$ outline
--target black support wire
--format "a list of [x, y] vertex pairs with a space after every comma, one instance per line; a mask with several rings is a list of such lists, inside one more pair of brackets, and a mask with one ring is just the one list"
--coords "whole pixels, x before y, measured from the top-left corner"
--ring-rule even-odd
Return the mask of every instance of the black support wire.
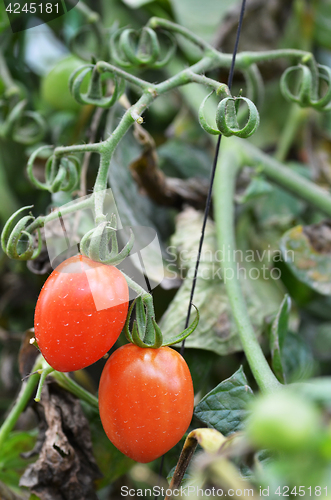
[[[207, 221], [210, 210], [213, 186], [215, 176], [219, 153], [222, 135], [220, 134], [218, 137], [212, 168], [208, 193], [205, 208], [204, 215], [199, 244], [198, 253], [192, 285], [186, 320], [184, 329], [188, 327], [190, 319], [190, 313], [193, 301], [201, 255]], [[245, 10], [246, 0], [243, 0], [242, 3], [234, 50], [233, 52], [232, 61], [229, 73], [227, 86], [231, 89], [232, 84], [236, 58], [243, 21]], [[185, 343], [185, 339], [184, 339], [181, 346], [181, 355], [184, 355]]]

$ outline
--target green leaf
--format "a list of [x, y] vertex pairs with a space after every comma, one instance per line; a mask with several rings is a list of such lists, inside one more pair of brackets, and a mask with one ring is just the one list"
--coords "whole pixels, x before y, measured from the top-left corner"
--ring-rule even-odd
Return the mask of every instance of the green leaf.
[[[148, 241], [148, 275], [149, 279], [158, 282], [162, 279], [165, 267], [160, 256], [160, 247], [164, 253], [164, 245], [162, 242], [169, 237], [173, 227], [171, 217], [171, 211], [163, 207], [160, 207], [153, 203], [148, 197], [141, 194], [130, 172], [129, 165], [140, 156], [142, 150], [133, 135], [132, 129], [126, 133], [126, 134], [117, 148], [112, 158], [109, 179], [121, 222], [124, 228], [133, 228], [135, 238], [135, 242], [140, 249], [145, 249], [146, 244], [145, 241], [148, 237], [151, 231], [158, 235], [158, 240]], [[141, 227], [147, 228], [141, 231]]]
[[29, 451], [34, 447], [38, 433], [34, 430], [29, 432], [19, 432], [15, 431], [10, 433], [6, 440], [2, 445], [0, 451], [0, 480], [9, 486], [18, 487], [20, 476], [31, 460], [24, 459], [21, 457], [21, 453]]
[[301, 335], [293, 332], [288, 332], [285, 339], [282, 351], [282, 364], [287, 383], [295, 382], [301, 380], [305, 380], [311, 377], [315, 371], [315, 362], [313, 353], [310, 344], [309, 346]]
[[272, 358], [272, 366], [275, 374], [281, 383], [286, 383], [281, 357], [284, 341], [287, 333], [288, 327], [289, 316], [291, 307], [291, 300], [288, 294], [286, 294], [282, 302], [278, 312], [272, 324], [270, 334], [270, 346]]
[[260, 197], [273, 192], [274, 190], [273, 186], [262, 177], [260, 176], [254, 176], [251, 181], [247, 187], [244, 193], [240, 198], [240, 203], [245, 203], [249, 201]]
[[[196, 329], [186, 340], [187, 347], [209, 350], [221, 355], [243, 350], [239, 336], [237, 326], [234, 320], [222, 276], [221, 264], [222, 252], [217, 250], [216, 237], [214, 223], [208, 219], [193, 303], [199, 309], [200, 320]], [[180, 277], [185, 278], [183, 283], [159, 323], [163, 333], [164, 342], [183, 331], [189, 302], [203, 215], [193, 209], [186, 209], [177, 218], [176, 231], [171, 240], [171, 255], [177, 255]], [[250, 279], [248, 273], [243, 276], [241, 272], [240, 277], [250, 316], [257, 336], [261, 335], [264, 325], [265, 316], [275, 313], [279, 306], [279, 302], [269, 298], [269, 290], [265, 289], [272, 284], [271, 281], [255, 280]], [[174, 262], [169, 265], [169, 270], [173, 272]]]
[[204, 395], [212, 386], [210, 380], [210, 373], [214, 365], [218, 362], [220, 358], [214, 353], [210, 351], [199, 349], [192, 349], [188, 348], [185, 342], [185, 360], [190, 370], [193, 382], [195, 393], [198, 393], [200, 390]]
[[176, 22], [187, 28], [194, 33], [205, 39], [207, 41], [211, 43], [220, 25], [220, 24], [228, 9], [233, 7], [239, 0], [224, 0], [220, 2], [217, 0], [206, 0], [202, 3], [201, 0], [171, 0], [171, 4], [174, 14]]
[[200, 148], [177, 139], [173, 139], [168, 141], [157, 149], [158, 156], [160, 161], [160, 167], [167, 176], [176, 177], [185, 179], [193, 177], [198, 177], [209, 178], [210, 174], [210, 169], [212, 162], [210, 155]]
[[281, 239], [280, 244], [280, 248], [285, 261], [295, 276], [312, 289], [324, 295], [331, 295], [331, 233], [329, 225], [325, 222], [310, 226], [296, 226], [285, 233]]
[[252, 389], [248, 386], [246, 377], [241, 366], [238, 371], [234, 373], [231, 377], [223, 381], [204, 397], [195, 408], [195, 416], [210, 427], [214, 428], [224, 435], [227, 435], [240, 430], [243, 428], [243, 423], [248, 414], [247, 407], [248, 403], [252, 400], [253, 394]]

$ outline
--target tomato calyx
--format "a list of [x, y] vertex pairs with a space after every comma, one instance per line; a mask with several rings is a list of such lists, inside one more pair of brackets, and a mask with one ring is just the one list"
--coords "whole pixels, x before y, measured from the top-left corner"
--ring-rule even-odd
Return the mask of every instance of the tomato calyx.
[[27, 171], [30, 181], [39, 189], [48, 191], [52, 193], [59, 192], [59, 191], [72, 192], [77, 186], [79, 179], [79, 172], [80, 168], [79, 161], [73, 154], [66, 157], [60, 157], [53, 154], [46, 160], [45, 177], [45, 182], [40, 182], [35, 176], [33, 172], [33, 166], [36, 158], [40, 156], [42, 151], [51, 149], [54, 147], [46, 145], [36, 149], [29, 158], [27, 166]]
[[[94, 261], [115, 266], [122, 262], [130, 253], [134, 244], [134, 234], [130, 228], [130, 236], [129, 240], [120, 252], [118, 250], [118, 244], [116, 232], [117, 228], [116, 215], [112, 214], [110, 220], [102, 222], [96, 227], [86, 233], [80, 243], [80, 250], [83, 255]], [[109, 250], [109, 242], [111, 245], [111, 250]]]
[[[331, 69], [327, 66], [319, 64], [314, 64], [312, 60], [308, 61], [302, 61], [307, 63], [310, 62], [310, 67], [305, 64], [299, 64], [296, 66], [289, 67], [283, 74], [280, 81], [280, 86], [282, 93], [286, 99], [297, 104], [302, 107], [311, 107], [320, 111], [326, 111], [331, 109]], [[299, 84], [297, 92], [293, 92], [290, 87], [290, 80], [293, 76], [294, 72], [299, 78]], [[327, 89], [323, 96], [320, 95], [320, 86], [323, 81]]]
[[[35, 218], [32, 214], [26, 215], [15, 224], [16, 217], [24, 211], [33, 207], [34, 206], [26, 206], [16, 211], [8, 220], [5, 225], [1, 234], [1, 245], [3, 250], [10, 258], [20, 260], [33, 260], [40, 254], [42, 247], [42, 240], [39, 228], [37, 231], [38, 238], [34, 237], [28, 230], [29, 224], [35, 220]], [[38, 243], [35, 242], [37, 238]]]
[[[166, 341], [163, 341], [163, 336], [160, 327], [156, 324], [152, 298], [149, 294], [144, 296], [139, 296], [132, 304], [129, 310], [124, 330], [127, 340], [139, 347], [144, 348], [150, 348], [159, 349], [157, 348], [168, 346], [182, 342], [186, 338], [196, 329], [199, 321], [199, 310], [192, 304], [195, 307], [197, 314], [190, 326], [177, 335], [172, 337]], [[136, 310], [136, 319], [134, 320], [131, 332], [129, 327], [132, 313], [135, 306]]]
[[[30, 145], [34, 144], [42, 139], [44, 135], [46, 127], [45, 121], [39, 113], [32, 111], [27, 111], [26, 109], [28, 102], [25, 98], [17, 103], [10, 109], [8, 111], [7, 115], [0, 124], [0, 137], [12, 138], [16, 142], [26, 145]], [[6, 107], [1, 103], [1, 108]]]
[[[199, 120], [200, 124], [204, 130], [213, 135], [217, 135], [221, 134], [227, 137], [234, 136], [244, 138], [248, 138], [255, 132], [259, 125], [260, 119], [258, 111], [254, 103], [249, 99], [240, 95], [236, 97], [230, 96], [225, 86], [220, 86], [216, 93], [222, 97], [222, 98], [218, 105], [216, 115], [216, 120], [217, 128], [210, 126], [207, 122], [204, 116], [204, 108], [208, 99], [214, 92], [213, 90], [202, 102], [199, 109]], [[238, 121], [237, 116], [239, 104], [240, 101], [245, 102], [248, 108], [248, 118], [246, 123], [242, 128]]]
[[[110, 108], [121, 96], [125, 90], [125, 81], [116, 75], [112, 75], [114, 87], [113, 92], [111, 96], [104, 96], [103, 93], [100, 68], [96, 65], [88, 64], [77, 69], [70, 77], [69, 82], [69, 88], [71, 93], [77, 102], [81, 104], [88, 104], [95, 105], [102, 108]], [[81, 93], [81, 87], [85, 78], [90, 73], [92, 72], [87, 93]]]
[[166, 30], [161, 33], [167, 38], [168, 44], [167, 50], [164, 56], [161, 53], [161, 47], [157, 34], [150, 26], [146, 26], [139, 31], [129, 28], [124, 28], [120, 29], [113, 34], [111, 38], [110, 43], [112, 58], [116, 64], [123, 68], [151, 68], [160, 69], [166, 65], [176, 51], [176, 41], [172, 34]]

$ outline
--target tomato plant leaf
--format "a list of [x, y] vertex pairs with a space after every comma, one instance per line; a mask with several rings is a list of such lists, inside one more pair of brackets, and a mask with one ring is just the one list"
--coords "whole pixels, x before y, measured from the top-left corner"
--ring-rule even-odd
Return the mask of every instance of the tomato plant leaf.
[[29, 450], [34, 446], [36, 439], [36, 431], [22, 432], [13, 431], [8, 437], [1, 447], [0, 452], [0, 480], [6, 484], [18, 488], [20, 475], [26, 466], [28, 462], [20, 455]]
[[300, 334], [289, 331], [286, 335], [282, 351], [282, 364], [287, 383], [291, 383], [300, 380], [305, 380], [311, 377], [314, 373], [316, 364], [315, 365], [314, 356], [311, 347]]
[[[221, 262], [223, 257], [221, 252], [217, 247], [214, 223], [208, 219], [194, 298], [194, 304], [199, 310], [200, 320], [196, 329], [186, 340], [187, 347], [209, 350], [221, 355], [242, 350], [237, 328], [234, 320], [222, 277]], [[198, 247], [202, 221], [202, 213], [191, 208], [181, 213], [177, 218], [177, 227], [169, 248], [172, 256], [178, 255], [178, 274], [185, 280], [159, 323], [162, 330], [165, 343], [176, 334], [178, 334], [184, 329]], [[246, 272], [246, 278], [241, 280], [250, 315], [257, 337], [261, 334], [264, 324], [264, 319], [266, 315], [274, 313], [278, 308], [279, 304], [266, 289], [272, 283], [260, 279], [253, 281]], [[168, 266], [170, 271], [174, 273], [175, 264], [171, 261]]]
[[199, 419], [210, 427], [214, 428], [223, 434], [227, 435], [242, 429], [244, 421], [248, 414], [247, 405], [251, 400], [253, 396], [253, 392], [247, 383], [247, 379], [241, 366], [231, 377], [225, 380], [218, 385], [203, 398], [198, 404], [195, 409], [195, 414]]
[[284, 341], [287, 333], [288, 327], [288, 323], [291, 306], [291, 300], [288, 294], [286, 294], [282, 302], [278, 312], [272, 324], [270, 332], [270, 346], [272, 358], [272, 366], [275, 373], [280, 382], [285, 383], [285, 376], [281, 358]]
[[280, 248], [285, 261], [295, 276], [301, 281], [317, 292], [326, 295], [331, 295], [331, 261], [330, 257], [331, 251], [331, 229], [328, 221], [310, 226], [297, 226], [287, 231], [283, 236], [280, 242]]
[[268, 195], [274, 191], [274, 187], [261, 176], [254, 176], [251, 181], [247, 187], [244, 193], [240, 198], [240, 203], [245, 203], [251, 200], [255, 200], [255, 199], [268, 194]]
[[204, 151], [199, 147], [187, 143], [175, 138], [170, 140], [158, 147], [157, 151], [160, 163], [160, 168], [164, 171], [167, 176], [181, 178], [185, 179], [195, 177], [205, 178], [208, 179], [210, 174], [210, 165], [212, 160], [209, 154]]
[[[148, 245], [148, 261], [143, 260], [147, 270], [149, 279], [154, 280], [158, 283], [162, 280], [163, 276], [167, 277], [167, 268], [163, 264], [160, 252], [164, 253], [165, 249], [164, 243], [165, 239], [169, 237], [172, 229], [172, 224], [170, 218], [170, 211], [163, 207], [159, 207], [146, 197], [139, 192], [138, 187], [132, 176], [128, 167], [134, 160], [141, 155], [141, 149], [133, 135], [131, 130], [122, 139], [120, 147], [116, 149], [112, 159], [110, 175], [110, 182], [120, 219], [123, 227], [132, 228], [135, 236], [135, 245], [145, 252]], [[154, 231], [153, 236], [148, 242], [145, 241], [151, 231]]]

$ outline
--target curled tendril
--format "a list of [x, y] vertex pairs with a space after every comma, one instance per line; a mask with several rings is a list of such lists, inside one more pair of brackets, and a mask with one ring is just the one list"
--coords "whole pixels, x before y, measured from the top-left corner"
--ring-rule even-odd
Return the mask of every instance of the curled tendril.
[[214, 94], [214, 91], [213, 91], [207, 95], [202, 102], [199, 108], [199, 114], [198, 112], [199, 120], [200, 124], [203, 129], [210, 134], [215, 135], [219, 135], [220, 131], [219, 130], [212, 127], [208, 124], [204, 116], [204, 108], [205, 106], [207, 101], [212, 94]]
[[[239, 96], [240, 97], [226, 97], [222, 99], [218, 105], [216, 113], [216, 119], [217, 129], [208, 124], [204, 116], [204, 108], [207, 100], [213, 93], [214, 91], [207, 95], [202, 102], [199, 109], [199, 122], [203, 129], [210, 134], [215, 135], [222, 134], [227, 137], [234, 135], [242, 138], [246, 138], [252, 135], [259, 125], [259, 114], [256, 107], [252, 101], [247, 98]], [[240, 128], [237, 119], [237, 106], [240, 100], [247, 102], [249, 114], [248, 119], [244, 127]]]
[[[104, 264], [117, 265], [125, 259], [131, 252], [134, 242], [134, 235], [131, 229], [130, 232], [130, 236], [129, 240], [121, 251], [119, 253], [116, 231], [117, 231], [116, 216], [113, 214], [110, 220], [101, 223], [95, 228], [86, 233], [82, 239], [80, 245], [80, 249], [81, 253], [92, 260], [103, 263]], [[112, 249], [108, 249], [110, 245]]]
[[[234, 135], [243, 138], [248, 138], [256, 131], [260, 120], [258, 111], [254, 103], [250, 99], [240, 96], [238, 97], [227, 97], [221, 100], [217, 108], [216, 115], [216, 123], [219, 130], [224, 136], [228, 137]], [[237, 112], [236, 105], [240, 100], [244, 101], [248, 106], [249, 115], [246, 124], [241, 129], [237, 120]]]
[[141, 67], [148, 67], [158, 69], [166, 65], [174, 54], [176, 49], [176, 43], [174, 37], [169, 32], [164, 32], [170, 42], [170, 45], [165, 56], [162, 59], [160, 44], [157, 35], [154, 30], [149, 27], [144, 27], [140, 32], [127, 28], [119, 30], [112, 35], [110, 43], [111, 56], [113, 61], [119, 66], [124, 68]]
[[[84, 65], [73, 73], [70, 77], [69, 82], [69, 89], [76, 100], [81, 104], [90, 104], [98, 106], [98, 107], [107, 108], [111, 107], [120, 97], [123, 93], [125, 89], [125, 81], [116, 75], [112, 75], [114, 83], [114, 89], [111, 96], [103, 96], [103, 92], [101, 78], [101, 74], [95, 65]], [[87, 93], [82, 94], [80, 89], [84, 79], [89, 73], [92, 73]]]
[[44, 135], [46, 127], [46, 123], [39, 113], [31, 111], [26, 111], [27, 100], [22, 100], [17, 103], [9, 112], [6, 118], [0, 126], [0, 136], [13, 139], [16, 142], [26, 145], [31, 145], [41, 140]]
[[[282, 74], [280, 85], [282, 93], [287, 100], [297, 103], [302, 107], [310, 107], [322, 111], [331, 109], [331, 68], [318, 64], [316, 65], [317, 71], [317, 78], [313, 75], [311, 69], [306, 65], [301, 64], [289, 68]], [[293, 93], [290, 89], [288, 80], [290, 75], [296, 72], [300, 72], [301, 74], [297, 93]], [[327, 84], [327, 89], [325, 93], [322, 97], [318, 98], [319, 93], [319, 87], [322, 80]]]
[[42, 146], [34, 151], [29, 158], [27, 166], [27, 172], [30, 180], [37, 188], [54, 193], [60, 191], [72, 191], [77, 186], [79, 179], [80, 164], [77, 158], [71, 155], [67, 157], [58, 157], [53, 155], [48, 158], [45, 169], [45, 183], [40, 182], [33, 174], [33, 165], [36, 158], [42, 150], [51, 148], [48, 146]]
[[35, 238], [27, 231], [29, 223], [30, 223], [36, 219], [31, 215], [26, 215], [16, 223], [15, 222], [16, 217], [24, 211], [33, 207], [31, 205], [20, 209], [13, 214], [8, 220], [3, 229], [1, 236], [1, 245], [3, 250], [10, 258], [20, 260], [33, 260], [40, 254], [42, 246], [42, 241], [39, 228], [38, 231], [38, 247], [35, 246]]
[[[197, 313], [196, 317], [189, 327], [176, 336], [173, 337], [164, 342], [162, 333], [154, 318], [154, 309], [151, 304], [151, 295], [144, 296], [146, 297], [139, 296], [132, 304], [129, 310], [124, 330], [126, 337], [129, 342], [133, 343], [139, 347], [146, 348], [159, 348], [162, 346], [167, 346], [176, 344], [181, 342], [191, 334], [197, 327], [199, 320], [199, 313], [197, 308], [192, 304], [195, 308]], [[132, 313], [134, 306], [136, 309], [136, 318], [133, 324], [131, 333], [129, 327]], [[150, 343], [145, 340], [146, 338], [153, 339]]]

